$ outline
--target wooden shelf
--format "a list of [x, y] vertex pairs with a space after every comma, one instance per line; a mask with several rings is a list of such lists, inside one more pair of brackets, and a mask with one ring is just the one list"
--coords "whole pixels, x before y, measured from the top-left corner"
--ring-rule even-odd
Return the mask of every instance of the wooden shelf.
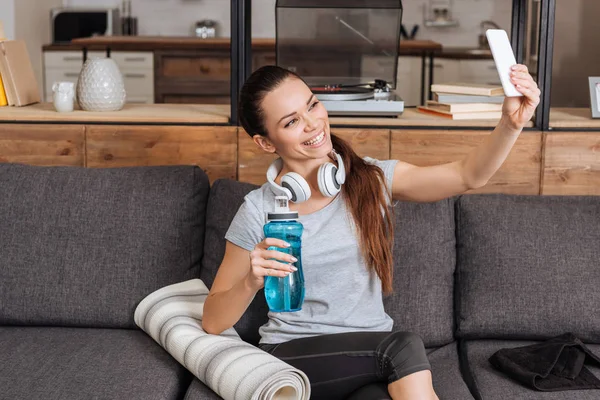
[[[101, 50], [109, 47], [113, 50], [142, 51], [150, 51], [164, 49], [174, 50], [183, 49], [197, 50], [202, 49], [217, 49], [230, 50], [230, 38], [214, 38], [206, 39], [190, 36], [96, 36], [94, 37], [74, 39], [70, 44], [56, 45], [51, 44], [43, 46], [43, 51], [60, 50], [79, 50], [85, 46], [90, 50]], [[401, 40], [398, 51], [402, 54], [407, 53], [411, 54], [417, 52], [439, 52], [443, 49], [440, 43], [429, 40]], [[253, 38], [252, 43], [253, 50], [275, 51], [275, 38]]]
[[551, 108], [550, 113], [550, 128], [573, 128], [577, 129], [582, 128], [600, 128], [600, 119], [593, 119], [591, 115], [591, 110], [588, 108]]
[[24, 123], [28, 122], [61, 123], [100, 123], [111, 124], [124, 123], [147, 124], [195, 124], [199, 125], [220, 124], [229, 124], [229, 106], [217, 105], [162, 104], [126, 104], [122, 110], [109, 112], [92, 112], [80, 110], [74, 110], [73, 112], [63, 113], [56, 112], [52, 103], [38, 103], [29, 106], [21, 107], [0, 107], [0, 122], [15, 122]]
[[[474, 120], [453, 120], [419, 112], [416, 108], [406, 108], [401, 116], [396, 118], [384, 117], [330, 117], [330, 122], [332, 126], [391, 127], [439, 127], [443, 128], [478, 127], [495, 127], [498, 123], [500, 119]], [[525, 127], [533, 127], [533, 121], [530, 121]]]
[[[171, 125], [175, 124], [194, 125], [202, 125], [229, 124], [230, 104], [126, 104], [122, 110], [113, 112], [91, 112], [78, 110], [68, 113], [59, 113], [55, 111], [52, 103], [39, 103], [24, 107], [0, 107], [0, 122], [23, 123], [31, 122], [60, 123], [111, 124], [133, 123], [141, 125], [153, 125], [160, 124]], [[407, 108], [401, 116], [396, 118], [384, 117], [330, 117], [331, 125], [335, 127], [370, 127], [374, 128], [421, 127], [456, 128], [467, 127], [494, 128], [499, 120], [461, 120], [457, 121], [421, 113], [413, 108]], [[527, 126], [532, 127], [534, 123], [530, 122]]]

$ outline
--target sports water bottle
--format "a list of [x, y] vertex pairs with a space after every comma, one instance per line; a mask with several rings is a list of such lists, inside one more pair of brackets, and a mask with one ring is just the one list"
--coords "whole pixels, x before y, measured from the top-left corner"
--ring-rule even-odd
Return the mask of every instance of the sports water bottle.
[[[276, 204], [274, 212], [268, 213], [267, 222], [263, 227], [264, 233], [267, 238], [275, 238], [283, 240], [291, 245], [287, 248], [281, 248], [274, 246], [270, 246], [267, 250], [274, 250], [293, 255], [298, 260], [293, 265], [298, 269], [283, 277], [269, 276], [265, 276], [264, 290], [266, 301], [271, 312], [292, 312], [301, 310], [305, 294], [304, 281], [301, 259], [301, 239], [303, 231], [303, 226], [298, 220], [298, 211], [289, 211], [288, 204], [288, 198], [284, 196], [275, 196]], [[282, 262], [280, 259], [275, 261]]]

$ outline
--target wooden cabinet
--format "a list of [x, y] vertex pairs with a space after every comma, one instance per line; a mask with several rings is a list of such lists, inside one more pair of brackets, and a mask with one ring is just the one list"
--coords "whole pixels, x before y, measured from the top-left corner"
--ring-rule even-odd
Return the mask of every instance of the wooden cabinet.
[[543, 187], [542, 194], [549, 195], [564, 195], [568, 194], [583, 195], [600, 195], [600, 132], [550, 132], [545, 134], [544, 141], [544, 147], [545, 151], [543, 175]]
[[[394, 130], [391, 134], [391, 147], [390, 158], [402, 160], [420, 166], [434, 165], [446, 163], [462, 159], [491, 133], [489, 131], [431, 130], [408, 130], [398, 131]], [[540, 190], [541, 159], [542, 149], [542, 132], [527, 131], [522, 133], [513, 148], [507, 159], [487, 185], [477, 190], [471, 191], [473, 193], [539, 194]]]
[[211, 182], [219, 178], [236, 179], [237, 159], [237, 127], [183, 126], [152, 126], [104, 125], [87, 125], [86, 130], [86, 150], [88, 167], [113, 167], [147, 165], [170, 165], [181, 164], [198, 165], [205, 170]]
[[[241, 127], [238, 133], [238, 180], [259, 185], [266, 182], [266, 171], [270, 164], [276, 159], [276, 155], [269, 154], [261, 150]], [[336, 128], [331, 132], [350, 143], [359, 156], [368, 156], [381, 159], [386, 159], [389, 157], [390, 133], [388, 129], [364, 129]]]
[[[153, 52], [136, 52], [112, 51], [110, 56], [118, 66], [122, 74], [127, 94], [126, 103], [154, 103], [154, 59]], [[44, 51], [44, 98], [46, 102], [52, 102], [52, 86], [54, 82], [61, 81], [72, 82], [76, 84], [83, 64], [83, 51]], [[88, 51], [87, 58], [107, 58], [107, 53], [102, 51]]]
[[[228, 49], [222, 50], [155, 50], [156, 64], [156, 85], [155, 102], [160, 103], [219, 104], [230, 104], [230, 79], [231, 75], [230, 58], [230, 53]], [[265, 65], [275, 63], [275, 54], [271, 51], [254, 51], [253, 56], [253, 70]]]
[[[276, 156], [261, 151], [243, 129], [231, 126], [137, 125], [130, 124], [114, 125], [35, 123], [6, 123], [0, 124], [0, 163], [20, 163], [45, 166], [111, 167], [184, 164], [200, 166], [206, 171], [211, 182], [220, 178], [235, 179], [260, 185], [264, 183], [266, 170]], [[549, 132], [523, 131], [503, 165], [486, 186], [471, 193], [487, 193], [563, 195], [600, 195], [600, 132]], [[380, 159], [397, 159], [420, 166], [435, 165], [461, 160], [490, 135], [490, 129], [468, 130], [433, 128], [428, 129], [344, 128], [333, 128], [333, 133], [350, 142], [359, 156], [368, 156]]]
[[81, 125], [27, 124], [0, 124], [0, 162], [19, 163], [44, 166], [85, 166], [85, 161], [85, 127]]

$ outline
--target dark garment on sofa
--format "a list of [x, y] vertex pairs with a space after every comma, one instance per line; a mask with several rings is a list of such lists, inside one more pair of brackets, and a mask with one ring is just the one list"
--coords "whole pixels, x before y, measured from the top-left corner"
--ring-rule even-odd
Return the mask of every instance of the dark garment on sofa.
[[541, 391], [557, 391], [581, 389], [600, 389], [600, 380], [583, 365], [587, 363], [600, 367], [600, 358], [592, 353], [581, 341], [571, 333], [566, 333], [543, 342], [532, 345], [508, 349], [501, 349], [492, 355], [489, 360], [494, 367], [511, 378], [520, 382], [531, 388]]

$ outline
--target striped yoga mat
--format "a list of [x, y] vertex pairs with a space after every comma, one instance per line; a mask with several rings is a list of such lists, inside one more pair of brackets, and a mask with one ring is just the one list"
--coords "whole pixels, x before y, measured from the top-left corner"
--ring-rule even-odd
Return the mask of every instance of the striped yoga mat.
[[242, 340], [232, 327], [219, 335], [206, 334], [201, 327], [204, 301], [210, 291], [199, 278], [187, 281], [167, 286], [152, 293], [142, 300], [134, 312], [134, 319], [136, 324], [193, 374], [216, 393], [226, 400], [308, 400], [310, 396], [310, 384], [306, 375], [301, 371], [254, 346]]

